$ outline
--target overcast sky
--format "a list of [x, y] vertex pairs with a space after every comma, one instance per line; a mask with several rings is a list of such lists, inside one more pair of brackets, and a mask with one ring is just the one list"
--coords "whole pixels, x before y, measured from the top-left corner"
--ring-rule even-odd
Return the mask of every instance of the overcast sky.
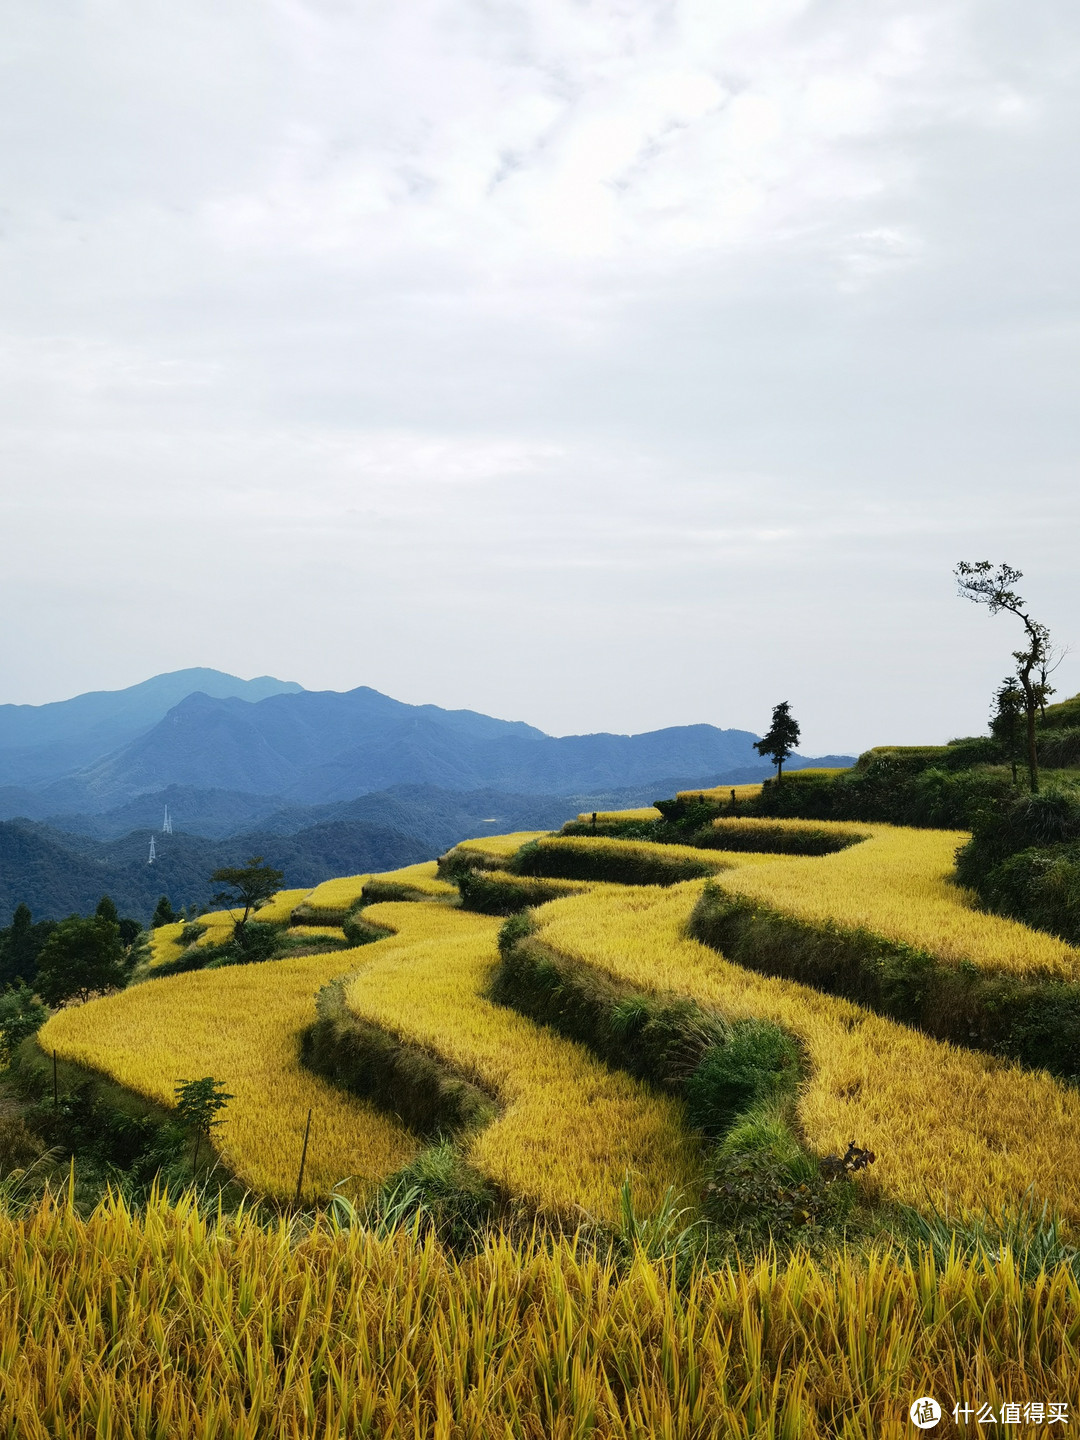
[[0, 604], [0, 701], [43, 702], [195, 664], [341, 690], [366, 683], [404, 700], [470, 707], [563, 733], [707, 722], [764, 731], [776, 700], [791, 701], [808, 754], [980, 732], [1020, 628], [956, 598], [951, 571], [957, 559], [1006, 559], [1025, 572], [1020, 591], [1059, 641], [1076, 647], [1057, 673], [1062, 694], [1080, 690], [1077, 455], [1080, 438], [1080, 11], [1072, 0], [296, 0], [7, 0], [0, 18]]

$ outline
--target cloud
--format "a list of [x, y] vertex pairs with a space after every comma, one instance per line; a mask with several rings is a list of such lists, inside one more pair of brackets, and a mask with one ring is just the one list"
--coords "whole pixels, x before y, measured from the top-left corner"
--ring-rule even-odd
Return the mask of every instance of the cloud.
[[376, 684], [404, 697], [486, 708], [560, 729], [634, 729], [700, 719], [748, 726], [789, 692], [812, 743], [822, 750], [977, 729], [1010, 641], [955, 601], [948, 572], [962, 554], [1008, 557], [1029, 572], [1032, 604], [1064, 642], [1080, 628], [1073, 580], [1077, 203], [1063, 180], [1072, 163], [1078, 20], [1061, 0], [1018, 22], [1008, 7], [955, 0], [749, 0], [720, 7], [688, 0], [566, 0], [349, 5], [311, 0], [75, 5], [62, 14], [24, 1], [10, 8], [0, 82], [1, 513], [9, 552], [0, 599], [20, 619], [0, 644], [11, 699], [41, 700], [194, 662], [289, 674], [315, 685]]

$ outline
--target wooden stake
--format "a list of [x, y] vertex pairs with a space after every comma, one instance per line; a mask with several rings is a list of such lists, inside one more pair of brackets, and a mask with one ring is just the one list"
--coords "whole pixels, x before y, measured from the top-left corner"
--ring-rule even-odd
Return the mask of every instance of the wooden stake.
[[302, 1183], [308, 1147], [312, 1112], [309, 1107], [306, 1125], [294, 1203], [298, 1207], [300, 1203]]

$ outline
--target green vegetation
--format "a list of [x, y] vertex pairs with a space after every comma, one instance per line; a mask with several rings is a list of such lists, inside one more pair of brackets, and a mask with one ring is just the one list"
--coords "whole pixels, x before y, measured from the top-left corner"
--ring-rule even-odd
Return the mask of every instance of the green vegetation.
[[212, 872], [211, 882], [226, 887], [213, 897], [214, 903], [229, 908], [243, 908], [243, 914], [235, 922], [235, 935], [240, 940], [251, 914], [265, 905], [282, 886], [285, 874], [267, 864], [262, 856], [254, 856], [243, 867], [223, 867]]
[[741, 896], [727, 894], [717, 886], [708, 884], [690, 919], [689, 933], [733, 962], [763, 974], [795, 980], [829, 994], [841, 996], [935, 1037], [965, 1047], [988, 1051], [1069, 1079], [1080, 1075], [1080, 985], [1048, 977], [989, 972], [970, 963], [950, 965], [921, 950], [859, 929], [808, 923]]
[[745, 1019], [732, 1022], [686, 998], [645, 993], [550, 949], [535, 938], [533, 923], [525, 916], [514, 916], [500, 931], [500, 965], [492, 984], [492, 998], [582, 1044], [606, 1063], [683, 1099], [689, 1123], [711, 1144], [701, 1211], [709, 1225], [692, 1248], [711, 1244], [719, 1253], [731, 1247], [820, 1243], [830, 1236], [835, 1240], [854, 1216], [857, 1198], [842, 1156], [815, 1158], [798, 1140], [793, 1108], [804, 1065], [794, 1037], [770, 1021]]
[[320, 1076], [400, 1117], [410, 1130], [429, 1140], [460, 1134], [487, 1125], [498, 1110], [494, 1098], [428, 1051], [352, 1014], [344, 1002], [342, 981], [334, 981], [316, 996], [317, 1019], [301, 1036], [301, 1062]]
[[763, 738], [753, 743], [754, 747], [764, 757], [770, 758], [777, 767], [776, 783], [781, 781], [783, 764], [795, 750], [800, 738], [800, 727], [791, 714], [789, 701], [778, 703], [774, 708], [769, 729]]

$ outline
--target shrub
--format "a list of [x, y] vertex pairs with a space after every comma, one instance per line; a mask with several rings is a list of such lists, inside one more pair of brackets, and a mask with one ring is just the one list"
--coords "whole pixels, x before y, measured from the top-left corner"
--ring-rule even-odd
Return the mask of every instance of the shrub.
[[521, 875], [600, 881], [638, 885], [669, 885], [714, 874], [724, 863], [696, 857], [688, 847], [651, 845], [638, 842], [601, 838], [553, 837], [532, 842], [522, 847], [513, 858], [511, 869]]
[[45, 1022], [49, 1012], [24, 983], [0, 995], [0, 1048], [9, 1054], [30, 1035], [36, 1032]]
[[724, 1043], [710, 1046], [686, 1082], [685, 1089], [691, 1122], [710, 1136], [722, 1135], [738, 1114], [794, 1085], [799, 1073], [799, 1052], [795, 1041], [778, 1026], [766, 1021], [746, 1020], [734, 1023]]

